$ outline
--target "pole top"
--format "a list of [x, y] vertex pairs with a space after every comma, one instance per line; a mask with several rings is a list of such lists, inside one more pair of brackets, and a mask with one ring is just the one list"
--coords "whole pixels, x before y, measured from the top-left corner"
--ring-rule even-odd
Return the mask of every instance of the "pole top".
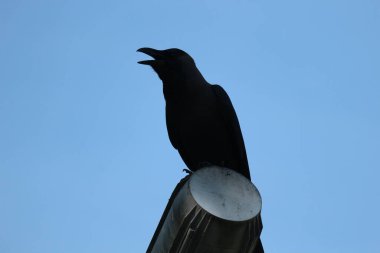
[[198, 205], [211, 214], [219, 218], [230, 221], [246, 221], [254, 218], [260, 213], [262, 205], [261, 197], [256, 187], [244, 176], [230, 169], [217, 166], [211, 166], [200, 169], [193, 173], [189, 180], [189, 189], [191, 194]]

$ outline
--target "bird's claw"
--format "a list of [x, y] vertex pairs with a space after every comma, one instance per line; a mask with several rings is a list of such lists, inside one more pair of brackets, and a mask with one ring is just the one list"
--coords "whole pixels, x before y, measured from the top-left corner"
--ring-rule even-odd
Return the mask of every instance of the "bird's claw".
[[190, 170], [185, 168], [184, 167], [183, 172], [187, 172], [186, 173], [191, 175], [193, 172]]

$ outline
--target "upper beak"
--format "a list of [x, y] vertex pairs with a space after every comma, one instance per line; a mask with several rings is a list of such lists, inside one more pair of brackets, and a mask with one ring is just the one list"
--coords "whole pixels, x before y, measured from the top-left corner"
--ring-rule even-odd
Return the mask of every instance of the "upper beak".
[[158, 61], [162, 59], [163, 55], [162, 56], [162, 51], [151, 48], [144, 47], [139, 49], [138, 48], [137, 52], [141, 52], [146, 54], [155, 59], [153, 60], [149, 60], [139, 61], [138, 63], [140, 64], [151, 65], [158, 62]]

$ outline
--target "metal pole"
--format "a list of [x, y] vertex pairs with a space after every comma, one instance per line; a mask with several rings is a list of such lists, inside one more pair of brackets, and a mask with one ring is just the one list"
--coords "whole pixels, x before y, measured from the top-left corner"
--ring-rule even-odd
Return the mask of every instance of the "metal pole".
[[199, 170], [181, 180], [174, 190], [146, 252], [153, 253], [192, 253], [196, 252], [213, 253], [257, 253], [264, 252], [259, 238], [262, 228], [260, 212], [262, 204], [261, 197], [258, 190], [247, 178], [232, 170], [216, 166], [210, 166]]

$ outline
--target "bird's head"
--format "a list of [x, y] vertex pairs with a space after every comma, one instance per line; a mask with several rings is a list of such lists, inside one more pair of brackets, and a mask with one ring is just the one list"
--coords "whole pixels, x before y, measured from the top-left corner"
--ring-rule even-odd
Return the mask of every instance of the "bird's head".
[[139, 52], [145, 53], [153, 58], [153, 60], [148, 60], [140, 61], [137, 63], [151, 66], [158, 75], [164, 84], [178, 83], [182, 83], [198, 77], [200, 74], [198, 70], [192, 57], [182, 50], [175, 48], [168, 49], [164, 50], [158, 50], [150, 48], [145, 47], [137, 50]]

